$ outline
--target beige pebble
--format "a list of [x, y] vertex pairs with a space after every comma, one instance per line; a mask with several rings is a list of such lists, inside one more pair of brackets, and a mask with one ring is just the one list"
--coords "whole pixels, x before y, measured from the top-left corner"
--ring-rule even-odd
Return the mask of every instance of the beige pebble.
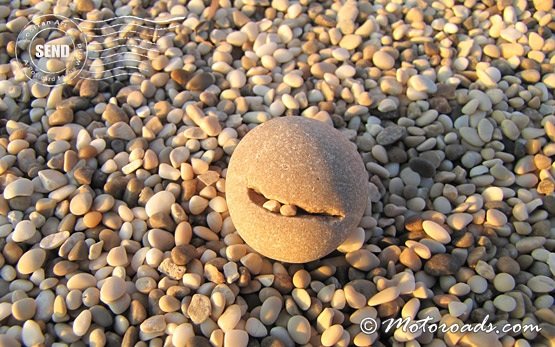
[[29, 319], [33, 318], [36, 312], [36, 304], [34, 299], [30, 298], [26, 298], [15, 301], [12, 306], [12, 316], [16, 319], [20, 321], [25, 321]]
[[83, 310], [75, 319], [73, 323], [73, 333], [78, 336], [84, 336], [87, 332], [88, 331], [91, 324], [92, 319], [92, 315], [90, 311], [91, 310]]
[[241, 310], [239, 305], [234, 304], [225, 309], [224, 313], [219, 317], [217, 323], [220, 328], [225, 332], [223, 333], [230, 331], [234, 329], [241, 318]]
[[292, 339], [298, 344], [303, 345], [309, 342], [311, 335], [311, 327], [309, 321], [304, 317], [300, 315], [295, 315], [288, 320], [287, 325], [287, 330], [291, 336]]
[[279, 213], [280, 211], [281, 205], [278, 201], [270, 199], [263, 204], [263, 207], [268, 210], [275, 213]]
[[107, 278], [103, 283], [100, 292], [100, 298], [103, 302], [107, 303], [111, 303], [121, 298], [126, 292], [126, 285], [124, 280], [118, 277], [113, 276]]
[[260, 320], [266, 325], [273, 324], [276, 320], [282, 308], [283, 303], [281, 299], [275, 296], [271, 296], [264, 301], [261, 308], [260, 313]]
[[71, 213], [77, 216], [83, 215], [87, 213], [91, 207], [93, 202], [93, 198], [89, 192], [81, 192], [71, 199], [70, 205], [70, 209]]
[[450, 243], [451, 239], [450, 234], [446, 231], [444, 227], [433, 221], [432, 221], [427, 220], [422, 223], [422, 226], [427, 235], [428, 235], [433, 239], [444, 244]]
[[17, 224], [12, 235], [12, 240], [15, 242], [24, 242], [32, 238], [37, 233], [37, 229], [32, 221], [25, 220], [18, 223]]
[[336, 324], [327, 328], [323, 333], [321, 337], [321, 342], [323, 346], [332, 346], [336, 344], [341, 338], [344, 330], [342, 326], [338, 324]]
[[200, 214], [208, 207], [209, 201], [201, 196], [195, 195], [190, 199], [189, 204], [189, 209], [193, 215], [198, 215]]
[[368, 305], [371, 306], [375, 306], [395, 300], [399, 295], [400, 291], [398, 287], [389, 287], [379, 292], [373, 296], [368, 300]]
[[163, 315], [156, 315], [150, 317], [145, 320], [140, 324], [140, 328], [141, 332], [149, 334], [154, 334], [163, 332], [165, 329], [167, 325]]
[[291, 217], [296, 216], [297, 212], [297, 208], [295, 205], [285, 204], [280, 207], [280, 214], [284, 216]]
[[24, 253], [19, 259], [17, 265], [17, 271], [20, 273], [25, 275], [30, 274], [37, 270], [41, 268], [46, 258], [46, 252], [42, 249], [38, 248], [34, 248]]
[[242, 330], [231, 330], [225, 333], [225, 335], [224, 346], [230, 346], [245, 347], [247, 346], [249, 341], [249, 337], [246, 331]]
[[91, 287], [95, 287], [97, 282], [97, 278], [88, 273], [78, 273], [70, 277], [67, 283], [68, 290], [84, 290]]
[[392, 56], [387, 53], [383, 51], [378, 51], [373, 55], [372, 59], [372, 63], [373, 62], [375, 66], [383, 70], [388, 70], [394, 67], [395, 61]]
[[110, 266], [125, 266], [128, 264], [128, 260], [126, 251], [124, 247], [122, 246], [117, 246], [119, 247], [112, 248], [109, 252], [107, 257], [107, 261]]
[[36, 321], [32, 320], [28, 320], [23, 323], [21, 334], [22, 338], [22, 342], [27, 346], [33, 346], [43, 344], [45, 341], [45, 337], [42, 331], [40, 325]]
[[369, 251], [365, 249], [360, 249], [346, 254], [345, 258], [348, 263], [355, 268], [364, 271], [369, 271], [377, 267], [380, 263], [378, 257]]
[[171, 206], [175, 201], [175, 198], [173, 194], [167, 191], [162, 191], [153, 195], [146, 203], [145, 208], [146, 213], [149, 217], [157, 213], [163, 213], [167, 214], [170, 212]]
[[31, 196], [34, 190], [33, 183], [29, 179], [23, 178], [19, 178], [6, 186], [3, 193], [3, 197], [6, 199], [12, 199], [19, 196]]
[[187, 311], [188, 316], [190, 317], [192, 322], [196, 324], [200, 324], [204, 322], [210, 316], [211, 310], [211, 301], [207, 296], [199, 294], [195, 294], [192, 298]]

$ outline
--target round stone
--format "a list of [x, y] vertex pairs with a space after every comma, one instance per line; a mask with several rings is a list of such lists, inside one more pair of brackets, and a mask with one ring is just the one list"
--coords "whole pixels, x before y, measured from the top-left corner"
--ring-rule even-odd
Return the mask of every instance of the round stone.
[[243, 330], [232, 330], [225, 333], [225, 340], [224, 345], [226, 346], [247, 347], [249, 340], [249, 338], [247, 332]]
[[21, 332], [22, 340], [25, 346], [31, 346], [40, 345], [44, 343], [45, 339], [44, 335], [41, 330], [41, 328], [39, 324], [33, 320], [27, 320], [23, 325]]
[[19, 222], [16, 226], [12, 235], [12, 240], [15, 242], [22, 242], [26, 241], [30, 239], [36, 234], [37, 230], [33, 222], [28, 220], [24, 220], [24, 221]]
[[433, 221], [423, 221], [422, 226], [426, 234], [428, 235], [435, 240], [444, 244], [448, 244], [451, 240], [450, 234], [446, 231], [444, 227], [437, 223]]
[[88, 288], [96, 286], [97, 280], [92, 274], [86, 273], [77, 273], [71, 277], [68, 281], [66, 286], [70, 290], [84, 290]]
[[211, 301], [207, 296], [199, 294], [195, 294], [192, 298], [187, 310], [187, 314], [190, 318], [192, 322], [196, 324], [200, 324], [204, 322], [210, 316], [211, 310]]
[[382, 70], [388, 70], [394, 67], [395, 61], [393, 57], [389, 54], [385, 52], [381, 51], [377, 51], [372, 57], [372, 61], [374, 65]]
[[112, 276], [114, 277], [109, 277], [103, 282], [102, 287], [100, 291], [100, 298], [103, 302], [108, 303], [114, 302], [120, 298], [125, 294], [126, 290], [126, 285], [124, 280], [119, 277]]
[[175, 202], [175, 196], [171, 193], [167, 191], [160, 191], [152, 196], [147, 202], [145, 206], [145, 210], [148, 216], [150, 217], [157, 213], [161, 212], [165, 214], [169, 213], [171, 209], [171, 205]]
[[233, 70], [228, 73], [227, 77], [226, 77], [232, 88], [242, 88], [246, 83], [246, 77], [243, 71], [237, 70]]
[[12, 308], [12, 316], [16, 319], [21, 321], [25, 321], [32, 318], [36, 312], [36, 304], [34, 299], [30, 298], [25, 298], [17, 301], [13, 303]]
[[73, 323], [73, 331], [75, 335], [80, 336], [84, 336], [87, 332], [88, 331], [91, 324], [92, 319], [92, 315], [90, 311], [91, 310], [83, 310], [75, 319]]
[[37, 270], [41, 268], [46, 258], [46, 253], [44, 249], [39, 248], [35, 248], [28, 251], [21, 256], [17, 264], [17, 271], [22, 274], [27, 275], [25, 274], [30, 274]]
[[507, 292], [512, 290], [515, 286], [515, 281], [513, 277], [509, 274], [505, 273], [500, 273], [495, 276], [495, 277], [493, 281], [495, 289], [501, 292]]
[[[236, 148], [232, 156], [226, 178], [226, 195], [229, 209], [233, 222], [243, 239], [254, 249], [267, 257], [288, 262], [301, 263], [321, 258], [337, 248], [357, 226], [366, 208], [368, 199], [368, 175], [360, 156], [350, 142], [339, 132], [325, 123], [302, 117], [283, 117], [274, 119], [255, 128], [246, 135]], [[298, 208], [296, 216], [286, 216], [272, 212], [262, 206], [268, 200], [275, 200], [284, 205], [294, 205]]]
[[78, 193], [75, 197], [73, 197], [70, 203], [70, 210], [72, 214], [79, 216], [83, 215], [88, 212], [92, 205], [93, 199], [89, 192]]
[[332, 346], [336, 344], [341, 338], [342, 335], [344, 331], [344, 329], [341, 325], [337, 324], [335, 324], [326, 329], [323, 333], [321, 337], [321, 344], [324, 346]]
[[33, 194], [34, 188], [33, 183], [29, 179], [23, 178], [19, 178], [6, 186], [3, 193], [3, 197], [6, 199], [12, 199], [16, 197], [23, 196], [29, 196]]
[[292, 339], [298, 344], [303, 345], [308, 343], [310, 339], [311, 335], [311, 327], [309, 321], [303, 316], [299, 315], [295, 315], [288, 320], [287, 325], [287, 330]]

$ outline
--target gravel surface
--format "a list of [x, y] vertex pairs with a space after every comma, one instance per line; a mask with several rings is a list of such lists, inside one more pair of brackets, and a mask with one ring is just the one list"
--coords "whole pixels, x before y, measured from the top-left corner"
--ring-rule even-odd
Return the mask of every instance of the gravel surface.
[[[80, 0], [51, 2], [3, 0], [0, 9], [0, 346], [292, 346], [297, 345], [328, 346], [552, 346], [555, 339], [554, 293], [555, 289], [555, 172], [552, 161], [555, 154], [555, 28], [553, 0], [379, 1], [242, 0], [232, 1], [114, 1]], [[304, 264], [286, 264], [261, 256], [241, 240], [228, 213], [225, 182], [229, 158], [244, 134], [263, 122], [282, 116], [308, 117], [337, 128], [358, 150], [369, 176], [370, 203], [358, 227], [336, 251], [322, 259]], [[75, 39], [81, 30], [87, 37], [89, 54], [83, 74], [51, 87], [26, 78], [27, 69], [16, 59], [17, 37], [34, 17], [51, 13], [77, 19], [78, 27], [67, 31]], [[368, 317], [380, 322], [394, 317], [426, 318], [446, 324], [480, 323], [487, 317], [492, 324], [537, 324], [543, 330], [504, 333], [379, 331], [366, 335], [359, 324]], [[38, 64], [51, 72], [72, 62], [44, 58]], [[263, 207], [292, 216], [294, 209], [270, 200]], [[166, 21], [161, 25], [122, 17], [131, 15]], [[59, 39], [60, 31], [43, 39], [48, 42]]]

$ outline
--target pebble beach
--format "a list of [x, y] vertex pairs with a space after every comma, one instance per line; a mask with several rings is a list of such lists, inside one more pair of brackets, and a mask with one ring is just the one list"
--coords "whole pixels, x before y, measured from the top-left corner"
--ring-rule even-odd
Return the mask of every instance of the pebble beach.
[[[244, 0], [70, 1], [0, 0], [0, 346], [272, 347], [309, 346], [551, 347], [555, 345], [555, 100], [555, 26], [553, 0], [414, 0], [378, 1]], [[369, 178], [350, 201], [360, 201], [360, 193], [368, 191], [367, 205], [357, 226], [335, 250], [311, 262], [288, 263], [266, 257], [244, 242], [231, 218], [226, 197], [226, 180], [230, 159], [241, 140], [256, 127], [280, 117], [305, 117], [335, 128], [361, 160]], [[56, 83], [43, 83], [23, 61], [33, 51], [21, 37], [39, 16], [66, 18], [38, 38], [41, 44], [80, 40], [70, 57], [86, 52], [86, 59], [37, 59], [36, 68], [49, 74], [68, 73]], [[406, 331], [400, 328], [387, 331], [379, 324], [391, 318], [423, 319], [450, 326], [474, 325], [486, 321], [496, 326], [539, 327], [538, 331]], [[275, 218], [300, 218], [309, 208], [270, 197], [260, 204]], [[287, 186], [305, 187], [303, 177], [287, 177]], [[363, 331], [369, 318], [378, 325], [375, 331]], [[291, 150], [287, 136], [283, 136], [283, 153]], [[311, 238], [304, 247], [323, 241]]]

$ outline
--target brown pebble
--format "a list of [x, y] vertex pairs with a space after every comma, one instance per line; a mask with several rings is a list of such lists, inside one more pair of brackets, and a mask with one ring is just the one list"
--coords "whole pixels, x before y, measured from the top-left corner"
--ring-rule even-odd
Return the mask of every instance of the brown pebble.
[[79, 159], [88, 159], [92, 158], [97, 155], [97, 151], [96, 148], [90, 145], [86, 145], [79, 149], [78, 155]]
[[171, 252], [171, 257], [172, 261], [177, 265], [184, 265], [188, 264], [191, 260], [195, 258], [197, 254], [196, 248], [194, 246], [186, 244], [182, 244], [184, 245], [179, 245], [173, 248]]
[[48, 116], [48, 123], [50, 126], [54, 126], [65, 125], [65, 124], [73, 122], [74, 116], [74, 114], [72, 110], [68, 108], [61, 108], [59, 109], [58, 109]]
[[184, 88], [185, 88], [187, 84], [190, 80], [192, 76], [192, 73], [184, 70], [183, 69], [179, 69], [171, 72], [170, 76], [172, 80], [173, 80], [179, 85]]
[[205, 72], [200, 72], [202, 73], [199, 73], [194, 76], [187, 82], [186, 87], [187, 90], [196, 91], [202, 91], [204, 90], [215, 83], [215, 78], [213, 74]]

